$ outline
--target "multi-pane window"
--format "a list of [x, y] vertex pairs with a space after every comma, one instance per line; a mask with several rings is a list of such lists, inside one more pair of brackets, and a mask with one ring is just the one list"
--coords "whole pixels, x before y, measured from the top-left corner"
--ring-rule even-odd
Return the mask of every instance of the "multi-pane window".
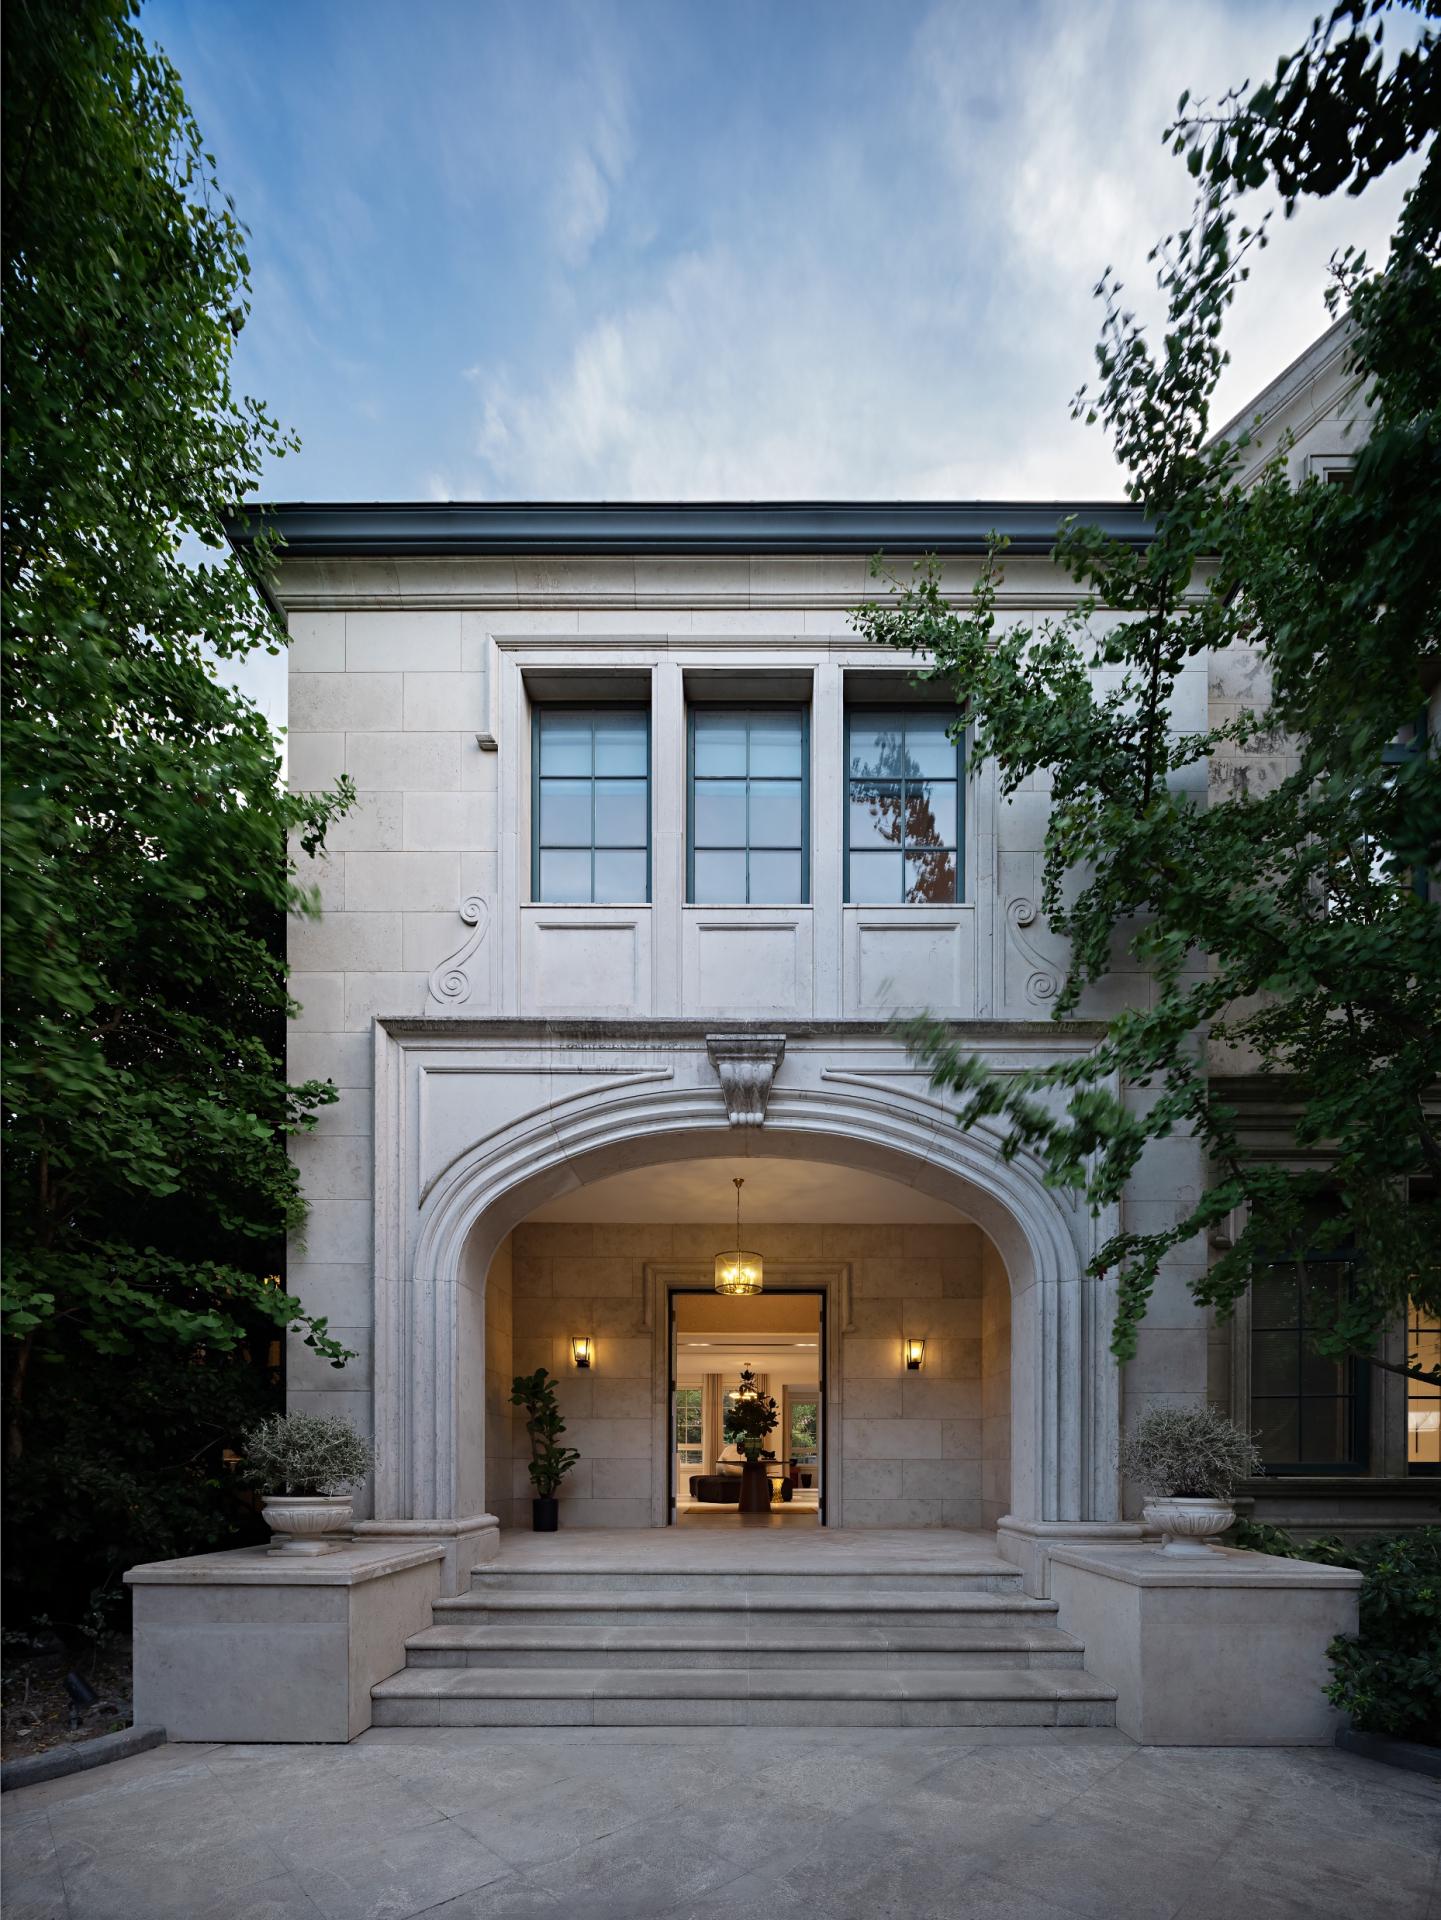
[[[1441, 1473], [1441, 1386], [1407, 1377], [1407, 1462], [1409, 1470], [1421, 1473]], [[1434, 1371], [1441, 1367], [1441, 1321], [1412, 1301], [1409, 1305], [1407, 1328], [1407, 1351], [1410, 1365]]]
[[533, 899], [547, 903], [640, 903], [649, 900], [649, 719], [645, 709], [574, 709], [540, 708], [536, 710], [533, 761]]
[[961, 897], [961, 746], [948, 736], [954, 713], [911, 709], [890, 711], [851, 710], [847, 726], [847, 901], [865, 904], [953, 903]]
[[808, 817], [807, 714], [803, 708], [699, 709], [692, 710], [690, 721], [690, 785], [687, 846], [689, 902], [708, 905], [804, 904], [808, 899]]
[[1312, 1337], [1317, 1329], [1331, 1324], [1350, 1284], [1351, 1266], [1344, 1256], [1279, 1261], [1254, 1280], [1251, 1305], [1251, 1419], [1268, 1473], [1363, 1472], [1366, 1463], [1364, 1387], [1367, 1368], [1355, 1361], [1326, 1359], [1315, 1352]]
[[675, 1388], [675, 1445], [677, 1458], [683, 1465], [704, 1465], [702, 1449], [703, 1443], [701, 1388], [697, 1386]]
[[789, 1431], [787, 1437], [787, 1455], [802, 1468], [816, 1468], [819, 1460], [819, 1398], [792, 1395], [788, 1397]]

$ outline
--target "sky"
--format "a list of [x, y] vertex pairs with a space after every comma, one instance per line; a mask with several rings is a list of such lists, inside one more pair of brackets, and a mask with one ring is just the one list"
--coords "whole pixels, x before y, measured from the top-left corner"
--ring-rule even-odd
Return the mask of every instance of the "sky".
[[[1099, 311], [1091, 290], [1108, 264], [1149, 312], [1149, 247], [1186, 217], [1191, 182], [1161, 140], [1178, 98], [1261, 77], [1306, 34], [1316, 0], [938, 0], [148, 0], [141, 24], [171, 57], [251, 238], [253, 309], [236, 351], [236, 384], [265, 399], [303, 444], [265, 477], [272, 499], [1111, 498], [1123, 485], [1101, 431], [1070, 420], [1068, 400], [1090, 372]], [[1301, 210], [1260, 258], [1235, 314], [1217, 421], [1244, 404], [1326, 328], [1326, 261], [1339, 244], [1381, 244], [1400, 198], [1401, 181]], [[277, 670], [254, 662], [243, 683], [280, 719]]]

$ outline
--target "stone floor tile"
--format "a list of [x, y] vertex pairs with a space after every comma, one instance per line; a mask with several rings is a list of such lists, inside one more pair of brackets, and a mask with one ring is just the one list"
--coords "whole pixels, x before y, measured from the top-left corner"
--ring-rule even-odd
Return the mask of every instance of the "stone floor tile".
[[5, 1920], [65, 1920], [66, 1906], [64, 1889], [49, 1821], [42, 1809], [13, 1822], [6, 1807], [0, 1836], [0, 1882]]
[[194, 1909], [195, 1920], [319, 1920], [320, 1911], [292, 1875], [283, 1874], [238, 1891], [224, 1890], [211, 1904], [197, 1905]]
[[236, 1895], [283, 1874], [282, 1864], [264, 1841], [253, 1835], [248, 1843], [204, 1845], [205, 1836], [151, 1826], [130, 1831], [127, 1842], [122, 1830], [114, 1830], [97, 1839], [57, 1835], [55, 1851], [71, 1920], [156, 1920], [156, 1916], [175, 1916], [175, 1920], [192, 1920], [201, 1901], [222, 1888]]
[[315, 1834], [308, 1848], [297, 1839], [289, 1843], [291, 1872], [325, 1920], [408, 1920], [464, 1893], [509, 1875], [509, 1864], [455, 1822], [438, 1819], [428, 1825], [385, 1835], [367, 1846], [357, 1832], [341, 1839]]

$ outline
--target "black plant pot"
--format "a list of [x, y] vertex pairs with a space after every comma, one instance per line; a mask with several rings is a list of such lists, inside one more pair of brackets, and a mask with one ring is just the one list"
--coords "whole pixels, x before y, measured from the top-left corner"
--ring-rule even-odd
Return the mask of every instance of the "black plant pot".
[[559, 1503], [557, 1497], [534, 1497], [532, 1503], [532, 1528], [534, 1532], [554, 1532], [558, 1530]]

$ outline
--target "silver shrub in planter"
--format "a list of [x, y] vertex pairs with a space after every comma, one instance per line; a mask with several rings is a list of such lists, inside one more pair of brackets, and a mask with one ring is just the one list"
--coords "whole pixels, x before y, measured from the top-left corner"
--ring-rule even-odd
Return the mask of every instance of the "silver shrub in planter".
[[353, 1518], [351, 1494], [371, 1470], [373, 1455], [370, 1445], [344, 1418], [291, 1412], [268, 1417], [244, 1435], [249, 1476], [261, 1489], [263, 1514], [275, 1537], [271, 1553], [312, 1554], [329, 1552], [339, 1543], [332, 1536], [348, 1532]]
[[1190, 1408], [1152, 1407], [1144, 1413], [1122, 1443], [1122, 1471], [1154, 1497], [1142, 1510], [1145, 1523], [1163, 1532], [1163, 1551], [1174, 1554], [1205, 1553], [1208, 1541], [1225, 1532], [1235, 1521], [1233, 1498], [1237, 1483], [1260, 1470], [1263, 1461], [1252, 1437], [1209, 1404]]

